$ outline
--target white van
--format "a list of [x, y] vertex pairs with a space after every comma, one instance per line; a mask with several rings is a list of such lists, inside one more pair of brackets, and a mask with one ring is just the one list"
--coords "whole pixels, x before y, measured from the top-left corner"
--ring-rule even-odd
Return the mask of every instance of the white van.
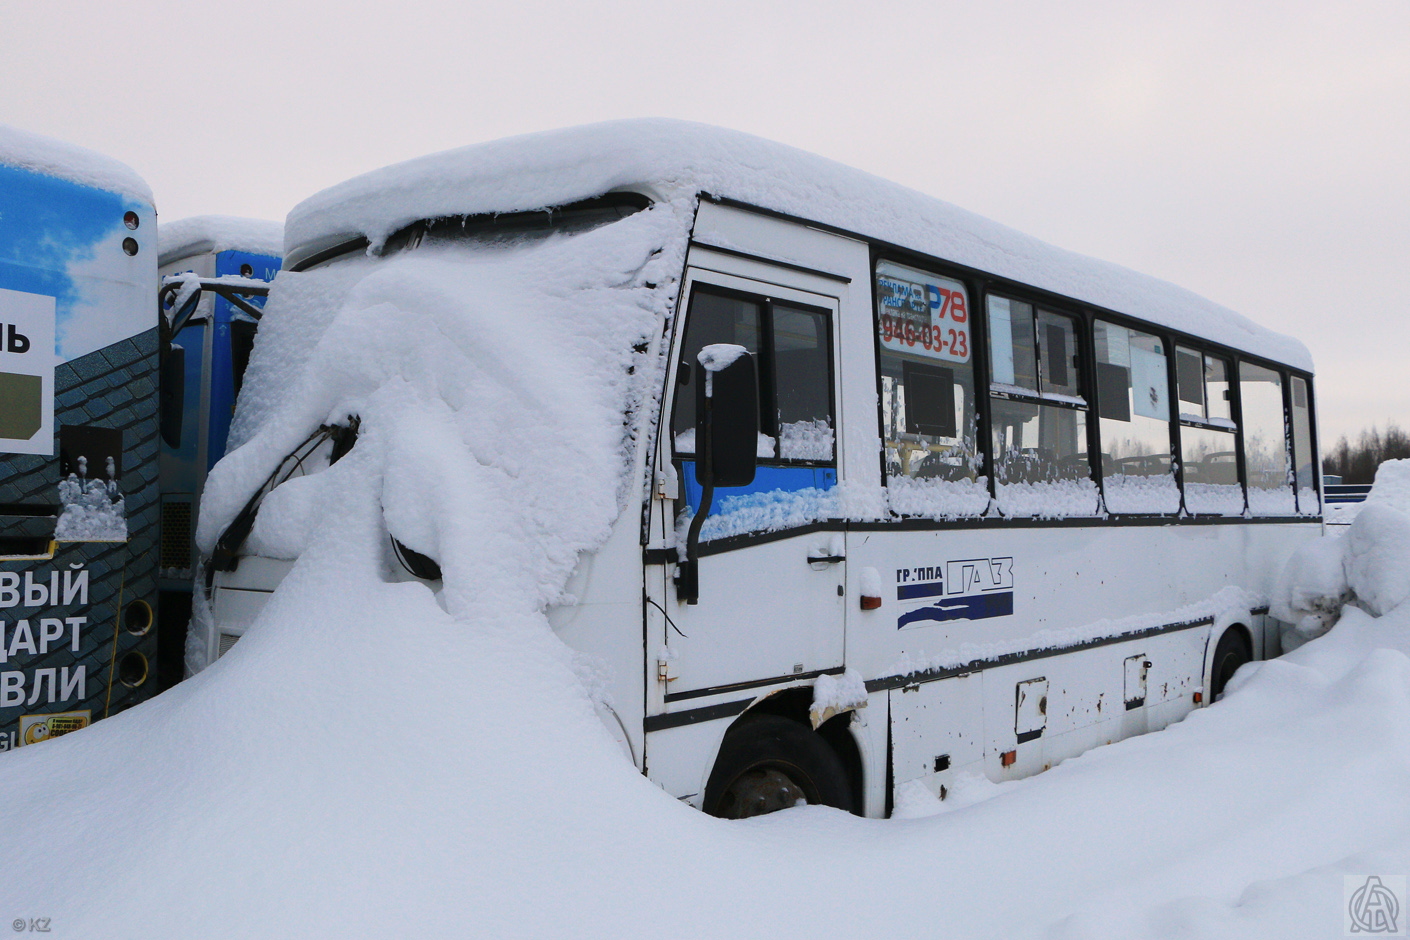
[[[617, 504], [598, 534], [559, 538], [549, 508], [529, 506], [546, 568], [567, 578], [538, 597], [560, 638], [596, 667], [600, 711], [640, 770], [673, 795], [717, 816], [744, 817], [806, 801], [882, 817], [900, 787], [921, 784], [942, 800], [957, 774], [981, 773], [996, 781], [1031, 775], [1104, 742], [1163, 727], [1216, 698], [1239, 664], [1279, 652], [1265, 594], [1289, 553], [1321, 529], [1310, 357], [1303, 345], [1169, 284], [1054, 248], [934, 199], [805, 153], [738, 133], [670, 121], [628, 121], [506, 140], [429, 157], [355, 179], [306, 201], [289, 216], [285, 259], [256, 348], [231, 443], [253, 440], [278, 395], [249, 390], [258, 377], [289, 373], [348, 304], [422, 304], [427, 324], [456, 303], [493, 308], [472, 339], [437, 325], [438, 344], [463, 344], [473, 368], [532, 399], [540, 409], [616, 402], [561, 426], [584, 439], [620, 442], [605, 471]], [[287, 479], [318, 472], [358, 446], [360, 418], [348, 415], [289, 424], [285, 460], [246, 455], [202, 507], [210, 599], [195, 651], [210, 662], [253, 622], [300, 550], [259, 518]], [[472, 577], [404, 493], [387, 497], [387, 578], [423, 581], [454, 603], [478, 604]], [[487, 411], [475, 459], [511, 484], [558, 454], [565, 431], [515, 426], [512, 398]], [[577, 394], [573, 368], [543, 365], [559, 346], [601, 367]], [[584, 285], [515, 300], [514, 281]], [[408, 286], [411, 268], [446, 285], [443, 294]], [[577, 526], [561, 491], [545, 504]], [[402, 336], [394, 356], [418, 350]]]

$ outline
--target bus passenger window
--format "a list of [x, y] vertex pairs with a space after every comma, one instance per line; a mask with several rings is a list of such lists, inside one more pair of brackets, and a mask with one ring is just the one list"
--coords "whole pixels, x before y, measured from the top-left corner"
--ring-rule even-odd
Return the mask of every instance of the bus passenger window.
[[1294, 492], [1292, 488], [1281, 375], [1272, 370], [1245, 362], [1239, 362], [1239, 379], [1243, 432], [1243, 452], [1247, 478], [1249, 510], [1256, 515], [1280, 515], [1295, 513]]
[[1291, 380], [1292, 406], [1292, 425], [1298, 512], [1302, 514], [1313, 515], [1320, 513], [1321, 506], [1316, 487], [1316, 478], [1311, 433], [1310, 391], [1306, 379], [1294, 376]]
[[977, 444], [978, 432], [968, 294], [962, 282], [883, 260], [876, 267], [877, 324], [879, 347], [882, 434], [888, 497], [892, 511], [902, 515], [941, 518], [983, 514], [989, 502], [988, 483]]
[[992, 380], [994, 386], [1011, 386], [1016, 389], [1037, 392], [1037, 355], [1034, 337], [1034, 318], [1032, 305], [998, 297], [990, 297], [988, 303]]
[[1176, 347], [1176, 357], [1181, 456], [1185, 509], [1192, 514], [1242, 515], [1246, 503], [1238, 475], [1236, 448], [1236, 424], [1231, 420], [1232, 410], [1229, 367], [1226, 361], [1186, 347]]
[[1087, 403], [1081, 395], [1081, 362], [1074, 319], [1018, 301], [991, 295], [987, 299], [992, 377], [990, 412], [998, 507], [1004, 515], [1058, 517], [1096, 514], [1099, 504], [1087, 447]]
[[1233, 396], [1228, 363], [1224, 360], [1205, 355], [1204, 360], [1205, 402], [1205, 417], [1208, 422], [1214, 423], [1225, 422], [1232, 430], [1234, 426], [1232, 418], [1232, 400]]
[[1037, 314], [1037, 330], [1042, 392], [1053, 395], [1079, 396], [1076, 350], [1076, 336], [1073, 322], [1071, 318], [1039, 310]]
[[1103, 489], [1107, 510], [1124, 513], [1178, 513], [1180, 506], [1180, 494], [1174, 477], [1171, 450], [1169, 385], [1164, 341], [1155, 336], [1099, 320], [1095, 322], [1096, 369]]

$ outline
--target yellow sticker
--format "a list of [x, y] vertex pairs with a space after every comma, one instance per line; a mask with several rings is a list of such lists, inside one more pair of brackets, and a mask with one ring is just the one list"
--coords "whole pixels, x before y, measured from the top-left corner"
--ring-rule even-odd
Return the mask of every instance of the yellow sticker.
[[22, 716], [19, 725], [20, 736], [19, 745], [31, 744], [62, 735], [88, 726], [91, 719], [91, 710]]

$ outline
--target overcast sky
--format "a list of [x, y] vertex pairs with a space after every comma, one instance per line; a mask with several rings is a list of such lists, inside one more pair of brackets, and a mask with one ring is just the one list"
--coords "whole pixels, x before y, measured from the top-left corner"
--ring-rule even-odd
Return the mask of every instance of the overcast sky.
[[239, 3], [0, 1], [0, 121], [84, 145], [127, 162], [151, 183], [162, 219], [217, 212], [280, 220], [297, 201], [357, 173], [430, 152], [523, 132], [622, 117], [669, 116], [734, 127], [816, 152], [922, 190], [1057, 244], [1176, 282], [1308, 343], [1316, 362], [1325, 443], [1374, 423], [1410, 425], [1410, 0], [1134, 3], [809, 2], [461, 2], [248, 1]]

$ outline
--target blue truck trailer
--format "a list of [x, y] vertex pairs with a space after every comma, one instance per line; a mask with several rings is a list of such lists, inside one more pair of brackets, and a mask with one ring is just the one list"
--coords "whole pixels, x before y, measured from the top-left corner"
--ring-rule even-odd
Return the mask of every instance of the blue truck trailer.
[[225, 453], [235, 406], [269, 284], [281, 267], [282, 226], [278, 223], [224, 216], [199, 216], [161, 225], [158, 265], [162, 284], [159, 301], [168, 335], [163, 372], [163, 413], [160, 456], [162, 534], [160, 572], [160, 686], [165, 689], [182, 678], [187, 627], [190, 617], [196, 560], [194, 542], [200, 499], [207, 473]]

